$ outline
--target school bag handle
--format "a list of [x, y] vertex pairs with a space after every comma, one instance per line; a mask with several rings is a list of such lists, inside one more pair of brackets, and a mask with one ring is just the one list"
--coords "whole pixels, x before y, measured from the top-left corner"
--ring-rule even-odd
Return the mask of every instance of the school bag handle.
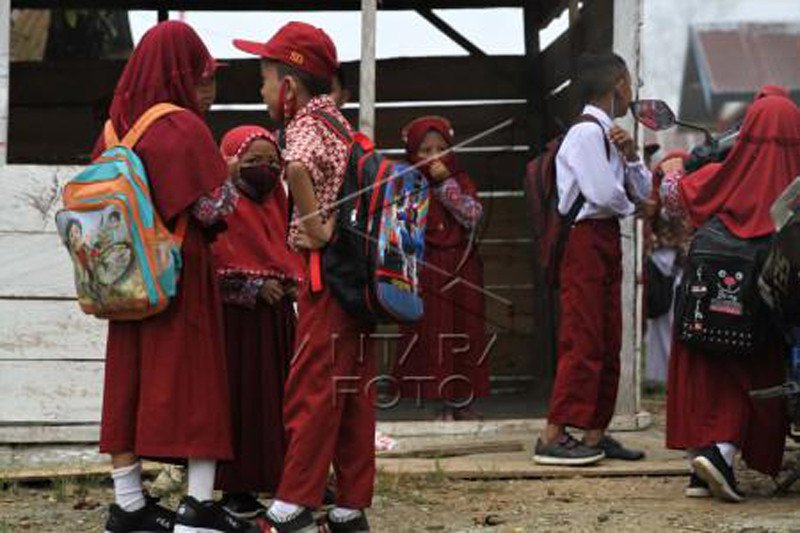
[[[170, 103], [158, 103], [146, 110], [136, 121], [124, 137], [120, 141], [111, 119], [107, 120], [104, 127], [104, 137], [106, 149], [116, 146], [123, 146], [132, 150], [146, 130], [157, 120], [168, 114], [185, 110], [181, 107]], [[182, 245], [188, 225], [188, 215], [184, 215], [178, 218], [173, 236], [175, 241], [178, 246]]]

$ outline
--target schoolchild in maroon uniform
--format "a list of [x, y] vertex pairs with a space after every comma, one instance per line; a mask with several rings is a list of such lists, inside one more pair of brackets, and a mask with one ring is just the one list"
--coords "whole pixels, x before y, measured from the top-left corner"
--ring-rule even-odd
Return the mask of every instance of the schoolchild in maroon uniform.
[[460, 169], [452, 149], [454, 129], [445, 117], [427, 116], [414, 120], [403, 129], [407, 160], [412, 164], [425, 163], [420, 168], [428, 179], [431, 189], [425, 241], [425, 264], [421, 266], [420, 280], [424, 301], [425, 317], [418, 324], [402, 327], [403, 341], [399, 343], [394, 376], [400, 381], [403, 396], [416, 399], [441, 400], [443, 404], [438, 418], [445, 420], [478, 418], [472, 402], [489, 394], [489, 364], [483, 352], [486, 348], [483, 285], [483, 264], [471, 237], [482, 217], [483, 209], [477, 197], [477, 187], [467, 173]]
[[288, 215], [287, 195], [281, 182], [282, 162], [277, 141], [271, 133], [259, 126], [240, 126], [228, 132], [222, 139], [221, 149], [241, 194], [237, 209], [227, 219], [228, 230], [218, 236], [213, 246], [216, 267], [221, 289], [233, 428], [234, 461], [219, 464], [217, 486], [226, 493], [224, 500], [227, 509], [243, 517], [251, 518], [262, 509], [255, 496], [260, 492], [275, 493], [280, 478], [285, 445], [282, 414], [284, 385], [293, 349], [296, 321], [293, 305], [293, 298], [302, 270], [301, 256], [287, 247]]
[[[705, 496], [712, 494], [724, 500], [740, 502], [744, 496], [737, 486], [732, 467], [734, 457], [739, 450], [748, 467], [773, 476], [780, 472], [785, 442], [786, 426], [785, 403], [780, 399], [754, 401], [748, 397], [748, 390], [780, 385], [784, 380], [784, 348], [780, 342], [773, 342], [749, 357], [716, 355], [690, 348], [673, 336], [667, 390], [667, 447], [688, 450], [694, 473], [686, 490], [686, 496]], [[765, 87], [746, 113], [738, 141], [723, 163], [711, 163], [687, 175], [681, 164], [668, 169], [660, 191], [666, 208], [674, 216], [681, 216], [691, 221], [694, 227], [700, 227], [715, 215], [736, 236], [747, 239], [768, 235], [775, 230], [769, 207], [800, 172], [800, 110], [790, 99], [787, 91], [776, 87]]]
[[[311, 511], [321, 505], [331, 462], [336, 472], [336, 507], [327, 515], [331, 531], [369, 530], [364, 509], [371, 505], [375, 472], [374, 449], [374, 387], [367, 386], [375, 374], [375, 362], [361, 340], [371, 333], [371, 328], [346, 312], [323, 284], [313, 288], [307, 271], [298, 289], [298, 325], [295, 351], [285, 389], [284, 420], [288, 440], [283, 473], [275, 501], [260, 524], [265, 531], [317, 531]], [[312, 252], [325, 246], [333, 234], [335, 204], [345, 173], [349, 150], [349, 144], [317, 115], [323, 112], [349, 129], [347, 122], [330, 96], [331, 82], [338, 65], [334, 43], [321, 29], [294, 21], [283, 27], [266, 43], [234, 41], [239, 48], [262, 58], [262, 95], [273, 119], [285, 125], [285, 173], [295, 207], [289, 238], [292, 247], [303, 252], [306, 261], [311, 260]]]
[[[109, 322], [100, 450], [111, 455], [116, 499], [106, 529], [112, 532], [137, 531], [194, 531], [199, 527], [219, 531], [246, 531], [246, 525], [230, 517], [217, 502], [212, 501], [216, 461], [232, 459], [227, 372], [222, 335], [219, 293], [212, 261], [211, 241], [238, 200], [236, 189], [227, 179], [227, 167], [202, 117], [204, 96], [217, 65], [199, 37], [188, 25], [175, 21], [161, 23], [146, 33], [128, 61], [115, 90], [109, 114], [117, 135], [122, 137], [145, 111], [159, 102], [173, 103], [186, 109], [160, 118], [145, 132], [135, 149], [146, 167], [156, 208], [162, 219], [173, 229], [180, 218], [189, 218], [182, 249], [182, 265], [178, 294], [164, 312], [140, 321]], [[189, 488], [176, 518], [142, 493], [140, 458], [188, 461]], [[106, 147], [103, 137], [96, 143], [95, 156]]]

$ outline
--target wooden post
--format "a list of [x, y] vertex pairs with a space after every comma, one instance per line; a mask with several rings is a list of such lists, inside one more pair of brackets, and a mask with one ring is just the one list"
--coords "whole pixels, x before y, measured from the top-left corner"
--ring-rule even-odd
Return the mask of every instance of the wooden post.
[[8, 129], [9, 99], [9, 77], [10, 55], [10, 0], [0, 0], [0, 167], [6, 164]]
[[360, 91], [359, 124], [359, 131], [370, 137], [374, 137], [375, 123], [375, 92], [376, 54], [376, 22], [377, 0], [362, 0], [361, 5], [362, 13], [361, 32]]
[[[622, 221], [623, 285], [622, 289], [623, 331], [621, 358], [621, 372], [616, 414], [618, 418], [617, 427], [623, 427], [627, 429], [637, 429], [649, 424], [649, 416], [640, 412], [641, 362], [641, 345], [640, 338], [641, 304], [637, 294], [637, 255], [642, 252], [637, 246], [640, 241], [635, 219], [630, 217]], [[633, 87], [638, 87], [640, 75], [640, 59], [642, 0], [608, 0], [614, 2], [613, 10], [614, 18], [614, 51], [625, 59], [630, 70]], [[634, 126], [632, 118], [628, 117], [618, 122], [633, 132]]]

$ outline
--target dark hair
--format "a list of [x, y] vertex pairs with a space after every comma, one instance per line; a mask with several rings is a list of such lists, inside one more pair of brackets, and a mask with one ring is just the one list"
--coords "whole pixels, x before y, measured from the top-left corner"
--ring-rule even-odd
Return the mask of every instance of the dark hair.
[[117, 211], [111, 211], [108, 216], [109, 220], [114, 219], [121, 221], [122, 219], [121, 214]]
[[331, 93], [331, 80], [327, 80], [316, 77], [306, 72], [277, 61], [265, 59], [265, 63], [275, 65], [277, 69], [279, 79], [289, 76], [296, 78], [300, 83], [309, 93], [313, 97]]
[[345, 86], [345, 76], [343, 67], [340, 65], [336, 70], [334, 77], [339, 83], [339, 84], [344, 90]]
[[611, 52], [597, 54], [587, 53], [580, 56], [577, 62], [577, 81], [581, 98], [584, 103], [594, 100], [608, 93], [628, 71], [627, 65], [622, 57]]
[[71, 246], [70, 236], [72, 228], [77, 227], [83, 235], [83, 229], [81, 224], [79, 220], [72, 218], [67, 223], [65, 229], [65, 244], [69, 250]]

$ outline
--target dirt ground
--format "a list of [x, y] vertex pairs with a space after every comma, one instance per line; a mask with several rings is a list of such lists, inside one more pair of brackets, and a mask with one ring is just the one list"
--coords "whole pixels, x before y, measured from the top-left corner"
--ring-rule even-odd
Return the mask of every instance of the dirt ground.
[[[773, 531], [800, 531], [800, 487], [787, 496], [775, 497], [770, 495], [771, 483], [768, 479], [750, 475], [743, 478], [743, 485], [750, 497], [746, 503], [738, 505], [725, 504], [710, 500], [688, 500], [681, 495], [685, 479], [672, 477], [596, 479], [474, 481], [452, 481], [439, 474], [417, 477], [380, 474], [378, 479], [376, 499], [370, 517], [375, 532], [475, 531], [519, 532], [538, 531], [578, 532], [593, 531], [738, 531], [751, 533]], [[105, 506], [113, 495], [108, 483], [97, 479], [81, 480], [73, 479], [37, 486], [7, 483], [0, 493], [0, 533], [23, 531], [48, 532], [101, 532], [105, 518]]]

